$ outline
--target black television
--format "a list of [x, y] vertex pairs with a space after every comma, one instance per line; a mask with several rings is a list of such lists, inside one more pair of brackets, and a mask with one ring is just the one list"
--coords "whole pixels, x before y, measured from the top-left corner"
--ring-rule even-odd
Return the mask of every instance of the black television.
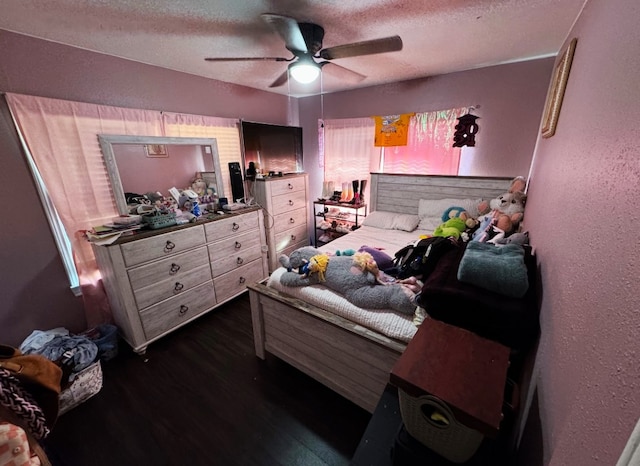
[[264, 175], [275, 174], [299, 173], [303, 171], [302, 127], [275, 125], [241, 120], [240, 125], [243, 156], [245, 165], [245, 173], [251, 161], [259, 173]]

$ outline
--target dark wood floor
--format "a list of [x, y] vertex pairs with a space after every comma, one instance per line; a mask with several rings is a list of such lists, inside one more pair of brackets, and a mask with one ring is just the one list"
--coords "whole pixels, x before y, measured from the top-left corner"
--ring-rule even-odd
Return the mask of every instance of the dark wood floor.
[[370, 418], [368, 413], [270, 354], [264, 362], [254, 355], [248, 294], [246, 294], [148, 346], [147, 363], [121, 342], [119, 356], [103, 364], [104, 386], [100, 393], [59, 418], [44, 446], [54, 466], [201, 465], [306, 465], [347, 465], [353, 455]]

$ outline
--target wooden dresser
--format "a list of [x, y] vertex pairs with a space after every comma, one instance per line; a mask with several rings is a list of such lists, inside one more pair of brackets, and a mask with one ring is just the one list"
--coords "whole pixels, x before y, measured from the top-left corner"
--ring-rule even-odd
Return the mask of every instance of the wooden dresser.
[[239, 213], [225, 214], [210, 220], [123, 237], [111, 245], [93, 247], [111, 306], [115, 322], [125, 340], [139, 353], [145, 353], [148, 344], [245, 291], [247, 283], [260, 281], [267, 276], [267, 252], [262, 211], [258, 208], [250, 208]]
[[308, 174], [298, 174], [267, 178], [255, 181], [255, 200], [264, 210], [266, 235], [267, 236], [269, 273], [279, 267], [278, 257], [282, 254], [288, 254], [293, 250], [310, 244], [308, 221]]

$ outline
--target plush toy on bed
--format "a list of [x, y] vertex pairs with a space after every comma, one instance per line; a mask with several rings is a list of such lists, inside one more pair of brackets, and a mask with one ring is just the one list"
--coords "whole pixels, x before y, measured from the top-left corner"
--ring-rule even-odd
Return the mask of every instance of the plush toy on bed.
[[369, 253], [359, 252], [351, 256], [329, 256], [324, 273], [324, 282], [318, 274], [301, 275], [293, 270], [304, 267], [314, 256], [321, 255], [323, 251], [310, 247], [303, 247], [292, 252], [289, 256], [283, 255], [279, 257], [280, 263], [288, 270], [280, 276], [280, 283], [286, 286], [297, 287], [317, 284], [321, 284], [341, 294], [350, 302], [359, 307], [370, 309], [390, 309], [412, 316], [416, 308], [415, 301], [415, 293], [410, 286], [398, 283], [384, 285], [379, 282], [377, 277], [378, 269], [377, 265]]
[[505, 237], [517, 231], [523, 218], [526, 199], [526, 194], [522, 191], [525, 187], [525, 181], [523, 177], [518, 177], [513, 180], [507, 193], [505, 193], [490, 201], [489, 204], [492, 210], [487, 214], [479, 217], [480, 225], [473, 236], [473, 241], [485, 242], [491, 239], [495, 227], [503, 233]]
[[437, 227], [433, 232], [433, 236], [446, 237], [453, 237], [459, 239], [461, 235], [467, 228], [465, 221], [459, 217], [451, 218]]

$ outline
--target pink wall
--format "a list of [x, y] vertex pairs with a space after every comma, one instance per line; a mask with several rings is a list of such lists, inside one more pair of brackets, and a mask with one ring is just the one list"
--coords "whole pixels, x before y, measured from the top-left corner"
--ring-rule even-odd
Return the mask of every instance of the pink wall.
[[[247, 119], [276, 124], [286, 124], [288, 103], [286, 97], [90, 52], [32, 38], [0, 30], [0, 91], [26, 94], [118, 106]], [[0, 158], [2, 165], [0, 177], [4, 200], [16, 199], [7, 203], [0, 236], [2, 266], [0, 276], [0, 343], [17, 345], [34, 329], [47, 329], [62, 326], [74, 331], [83, 331], [86, 326], [81, 298], [73, 297], [58, 253], [17, 140], [6, 106], [3, 101], [0, 106]]]
[[615, 465], [640, 413], [640, 364], [640, 299], [638, 295], [640, 272], [639, 218], [637, 205], [640, 176], [640, 153], [635, 128], [640, 120], [640, 57], [638, 53], [640, 5], [636, 0], [590, 0], [567, 39], [579, 38], [556, 134], [550, 139], [540, 139], [534, 162], [525, 219], [538, 255], [542, 276], [541, 343], [536, 363], [545, 465]]
[[478, 121], [480, 128], [476, 138], [477, 143], [474, 149], [465, 148], [473, 153], [468, 176], [527, 176], [529, 169], [553, 63], [553, 59], [549, 58], [461, 72], [325, 95], [323, 103], [318, 96], [299, 99], [301, 124], [305, 129], [304, 138], [305, 168], [310, 174], [311, 197], [320, 197], [324, 172], [309, 154], [317, 154], [317, 119], [321, 118], [322, 107], [325, 118], [349, 118], [412, 112], [422, 112], [457, 107], [480, 106], [473, 114], [481, 117]]

